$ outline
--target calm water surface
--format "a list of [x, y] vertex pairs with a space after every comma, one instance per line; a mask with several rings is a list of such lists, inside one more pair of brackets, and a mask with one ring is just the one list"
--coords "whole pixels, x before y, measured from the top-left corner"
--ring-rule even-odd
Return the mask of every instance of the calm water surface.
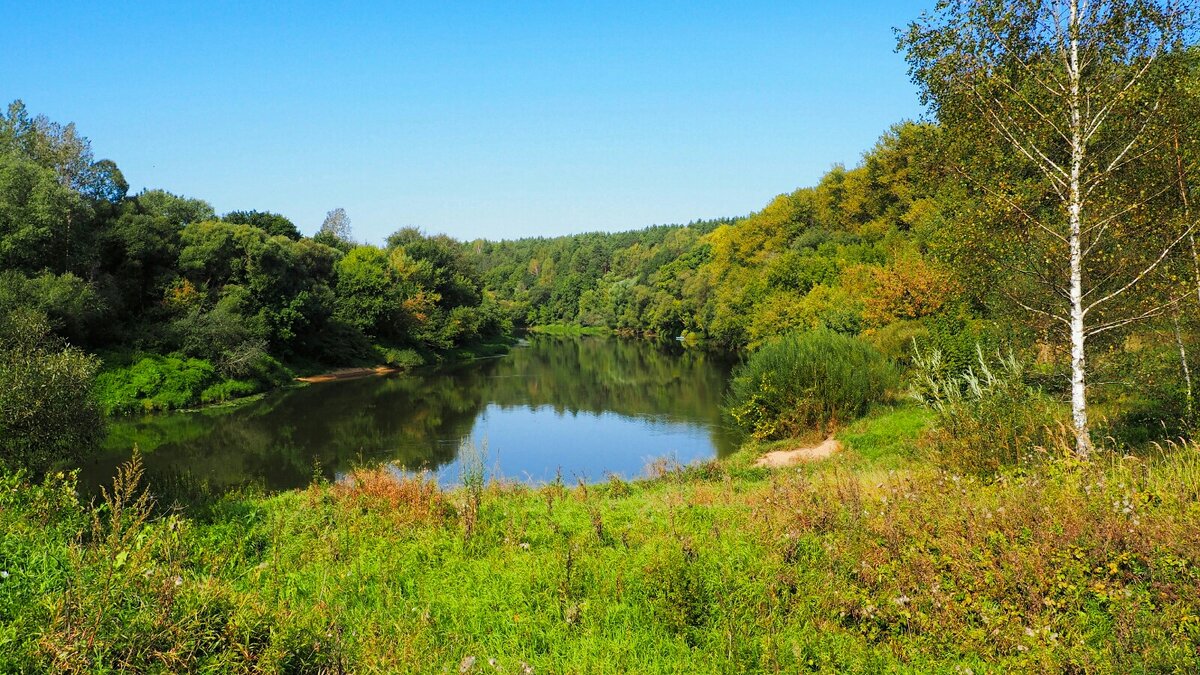
[[386, 461], [410, 471], [432, 471], [444, 485], [460, 480], [459, 448], [464, 439], [486, 449], [488, 474], [535, 482], [551, 481], [560, 471], [565, 480], [602, 480], [610, 473], [635, 478], [654, 458], [671, 457], [682, 463], [725, 455], [738, 445], [734, 433], [722, 427], [719, 409], [730, 365], [712, 356], [673, 345], [604, 338], [561, 338], [534, 336], [507, 355], [398, 376], [374, 377], [320, 384], [273, 393], [260, 400], [230, 408], [164, 414], [113, 422], [101, 457], [83, 467], [83, 486], [105, 483], [137, 444], [151, 476], [186, 476], [218, 490], [252, 482], [273, 490], [305, 486], [317, 472], [334, 479], [357, 465]]

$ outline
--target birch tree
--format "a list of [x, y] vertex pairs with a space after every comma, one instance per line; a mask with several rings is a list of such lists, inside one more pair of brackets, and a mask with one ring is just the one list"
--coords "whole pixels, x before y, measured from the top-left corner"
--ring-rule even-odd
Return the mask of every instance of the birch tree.
[[1159, 215], [1173, 206], [1170, 137], [1163, 120], [1171, 107], [1179, 104], [1173, 59], [1194, 39], [1194, 0], [945, 0], [901, 32], [899, 42], [924, 102], [943, 125], [961, 160], [955, 168], [973, 197], [986, 207], [966, 230], [1004, 271], [998, 291], [1030, 317], [1051, 325], [1069, 352], [1072, 419], [1079, 456], [1091, 451], [1088, 414], [1088, 341], [1172, 309], [1181, 296], [1152, 292], [1174, 253], [1189, 241], [1194, 225]]

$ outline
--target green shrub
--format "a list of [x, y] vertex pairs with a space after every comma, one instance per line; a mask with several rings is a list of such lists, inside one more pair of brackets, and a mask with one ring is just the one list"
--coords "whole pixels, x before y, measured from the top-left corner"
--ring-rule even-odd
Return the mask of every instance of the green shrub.
[[405, 370], [425, 365], [425, 359], [415, 349], [381, 346], [376, 346], [377, 355], [388, 365]]
[[129, 366], [103, 371], [96, 380], [101, 404], [108, 413], [130, 413], [142, 410], [166, 410], [182, 408], [194, 405], [201, 401], [201, 394], [218, 380], [213, 364], [204, 360], [174, 356], [159, 356], [153, 355], [143, 357]]
[[947, 375], [941, 352], [935, 349], [923, 354], [916, 350], [914, 357], [915, 375], [911, 395], [932, 410], [936, 417], [921, 442], [934, 452], [936, 461], [947, 468], [978, 474], [987, 474], [1030, 458], [1032, 450], [1059, 446], [1067, 429], [1063, 406], [1040, 390], [1025, 384], [1023, 365], [1014, 355], [998, 355], [994, 364], [989, 363], [977, 347], [975, 365], [960, 375]]
[[882, 400], [898, 380], [894, 367], [881, 353], [861, 339], [824, 330], [794, 333], [767, 342], [735, 370], [727, 403], [729, 411], [738, 426], [755, 438], [761, 440], [790, 437], [811, 429], [826, 432], [838, 424], [850, 421], [864, 415], [872, 403]]
[[262, 390], [256, 383], [244, 380], [225, 380], [206, 388], [200, 395], [200, 402], [205, 403], [217, 403], [252, 395]]
[[103, 430], [103, 424], [93, 391], [95, 375], [99, 365], [96, 359], [53, 338], [45, 315], [32, 310], [16, 310], [0, 316], [0, 468], [16, 469], [23, 468], [39, 474], [56, 463], [79, 459], [97, 446]]
[[164, 356], [135, 354], [129, 364], [106, 368], [97, 379], [100, 401], [105, 411], [110, 414], [128, 414], [141, 411], [168, 410], [197, 406], [202, 403], [220, 402], [261, 392], [289, 381], [292, 375], [278, 360], [264, 353], [259, 353], [242, 364], [239, 371], [242, 375], [235, 378], [222, 377], [212, 363], [205, 359], [187, 358], [178, 354]]

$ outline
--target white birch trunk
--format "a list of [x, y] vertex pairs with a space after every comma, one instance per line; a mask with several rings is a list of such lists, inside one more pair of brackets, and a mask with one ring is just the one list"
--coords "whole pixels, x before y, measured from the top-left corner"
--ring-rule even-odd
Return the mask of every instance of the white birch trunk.
[[1180, 358], [1181, 365], [1185, 383], [1185, 396], [1187, 420], [1189, 427], [1194, 419], [1194, 410], [1193, 389], [1186, 349], [1182, 337], [1179, 320], [1179, 313], [1177, 307], [1173, 314], [1174, 334]]
[[1078, 0], [1071, 0], [1069, 33], [1070, 47], [1068, 74], [1070, 87], [1069, 102], [1071, 137], [1071, 151], [1068, 205], [1070, 233], [1069, 238], [1070, 272], [1069, 298], [1070, 302], [1071, 390], [1072, 421], [1076, 438], [1076, 453], [1082, 457], [1088, 456], [1092, 447], [1088, 422], [1086, 389], [1085, 320], [1086, 311], [1083, 304], [1082, 251], [1083, 196], [1081, 186], [1081, 175], [1084, 164], [1085, 144], [1080, 95], [1079, 32]]

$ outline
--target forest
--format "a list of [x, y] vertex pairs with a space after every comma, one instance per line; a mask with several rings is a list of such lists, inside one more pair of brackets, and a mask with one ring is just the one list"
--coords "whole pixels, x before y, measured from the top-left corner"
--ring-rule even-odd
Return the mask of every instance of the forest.
[[500, 338], [510, 330], [456, 241], [409, 230], [397, 231], [383, 247], [353, 243], [345, 211], [336, 209], [313, 237], [306, 237], [284, 216], [264, 211], [235, 211], [218, 216], [207, 202], [152, 189], [132, 195], [116, 163], [94, 158], [90, 142], [73, 127], [30, 114], [18, 100], [0, 118], [0, 294], [7, 334], [33, 349], [56, 341], [100, 357], [80, 360], [77, 368], [100, 371], [95, 385], [105, 414], [193, 406], [251, 394], [288, 382], [293, 374], [327, 367], [383, 363], [410, 366], [449, 350]]
[[[927, 115], [894, 124], [852, 167], [834, 165], [813, 185], [768, 199], [759, 211], [680, 224], [550, 237], [464, 241], [406, 226], [378, 245], [356, 241], [346, 211], [334, 208], [311, 237], [279, 213], [248, 209], [219, 214], [201, 198], [130, 188], [114, 160], [98, 159], [82, 132], [11, 103], [0, 123], [0, 670], [19, 672], [1007, 672], [1193, 672], [1200, 663], [1200, 474], [1196, 356], [1200, 346], [1200, 22], [1194, 2], [942, 2], [895, 33]], [[490, 479], [476, 447], [437, 445], [446, 432], [465, 438], [488, 401], [636, 415], [660, 401], [691, 407], [721, 388], [720, 438], [736, 450], [695, 466], [656, 460], [643, 479], [537, 483]], [[406, 369], [504, 352], [525, 331], [622, 341], [615, 350], [582, 340], [552, 356], [579, 380], [543, 388], [537, 343], [463, 376], [387, 380], [370, 402], [313, 398], [300, 422], [263, 412], [140, 418], [135, 413], [197, 408], [294, 386], [295, 377], [355, 366]], [[145, 470], [172, 463], [147, 444], [93, 497], [81, 494], [77, 466], [139, 425], [187, 435], [219, 426], [214, 484], [168, 485]], [[324, 444], [315, 458], [293, 446], [273, 491], [241, 483], [247, 436], [283, 427]], [[451, 489], [388, 464], [406, 444], [436, 446], [435, 464], [463, 463], [462, 483]], [[760, 460], [834, 443], [837, 454], [780, 469]], [[730, 377], [680, 375], [685, 365], [718, 358], [736, 362]], [[685, 357], [646, 356], [640, 341], [681, 342]], [[310, 463], [353, 462], [332, 481]]]

